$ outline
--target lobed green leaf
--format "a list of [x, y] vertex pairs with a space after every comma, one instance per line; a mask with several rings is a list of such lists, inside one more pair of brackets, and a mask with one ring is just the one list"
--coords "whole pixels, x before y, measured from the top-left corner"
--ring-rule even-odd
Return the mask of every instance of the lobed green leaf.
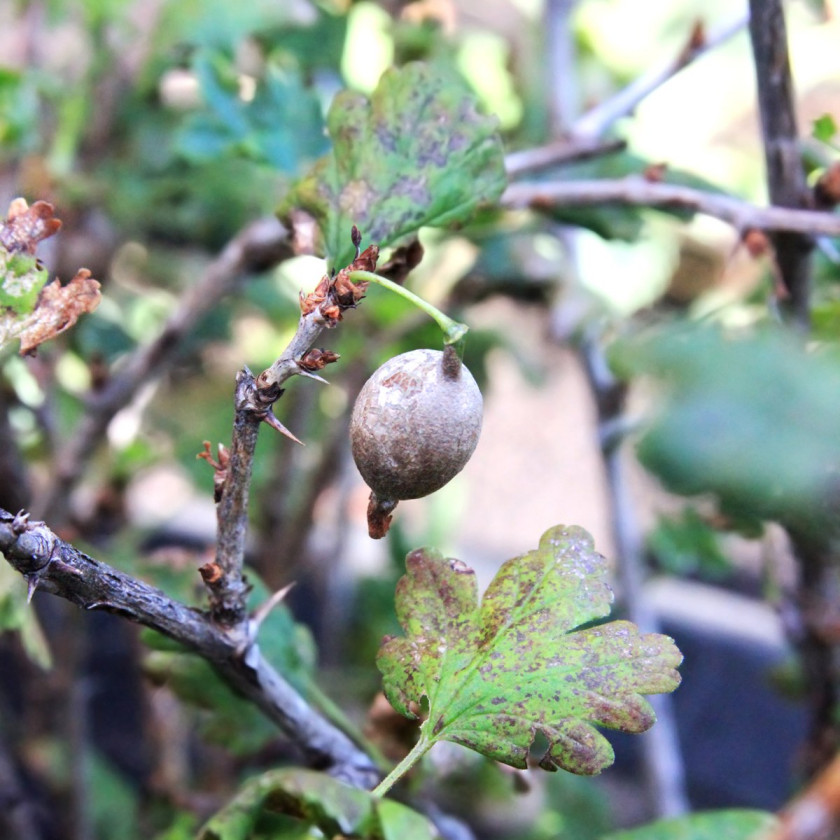
[[439, 836], [434, 828], [422, 815], [398, 803], [373, 797], [369, 792], [353, 788], [326, 775], [305, 769], [292, 768], [267, 772], [248, 782], [231, 802], [208, 822], [198, 835], [198, 840], [247, 840], [264, 811], [288, 815], [323, 832], [325, 837], [348, 836], [373, 840], [433, 840]]
[[377, 658], [387, 698], [402, 715], [415, 716], [426, 700], [429, 712], [422, 729], [427, 742], [450, 740], [522, 769], [538, 732], [548, 738], [549, 746], [540, 763], [547, 771], [561, 768], [580, 774], [596, 774], [613, 762], [612, 748], [594, 725], [642, 733], [655, 722], [654, 712], [642, 695], [672, 691], [680, 682], [676, 669], [683, 658], [670, 638], [657, 634], [642, 635], [630, 622], [618, 621], [587, 628], [580, 626], [608, 615], [613, 595], [607, 582], [607, 561], [594, 550], [591, 537], [582, 528], [557, 526], [542, 536], [539, 548], [505, 563], [489, 586], [479, 607], [474, 572], [459, 561], [444, 559], [439, 553], [420, 549], [407, 556], [407, 573], [397, 587], [397, 614], [406, 636], [386, 639]]
[[836, 137], [838, 131], [836, 122], [831, 114], [826, 113], [815, 119], [812, 124], [812, 136], [816, 139], [824, 143], [831, 143]]
[[385, 72], [370, 99], [361, 94], [347, 91], [336, 95], [326, 120], [333, 148], [283, 201], [281, 213], [298, 206], [312, 213], [320, 226], [329, 263], [335, 268], [348, 264], [354, 255], [349, 232], [355, 223], [366, 238], [382, 247], [400, 243], [423, 226], [446, 226], [467, 221], [479, 206], [497, 200], [506, 184], [502, 147], [495, 118], [481, 115], [469, 93], [427, 64], [412, 63]]

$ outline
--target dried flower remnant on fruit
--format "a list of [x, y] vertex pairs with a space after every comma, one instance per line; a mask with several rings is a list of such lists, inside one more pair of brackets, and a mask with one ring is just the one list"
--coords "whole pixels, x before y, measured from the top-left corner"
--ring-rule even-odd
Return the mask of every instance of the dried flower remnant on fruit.
[[477, 384], [452, 347], [448, 346], [444, 352], [425, 349], [411, 351], [390, 359], [371, 376], [357, 398], [351, 420], [351, 443], [353, 456], [360, 473], [372, 491], [368, 511], [369, 534], [376, 539], [387, 534], [393, 510], [399, 500], [419, 498], [440, 489], [463, 469], [477, 445], [482, 419], [482, 399]]

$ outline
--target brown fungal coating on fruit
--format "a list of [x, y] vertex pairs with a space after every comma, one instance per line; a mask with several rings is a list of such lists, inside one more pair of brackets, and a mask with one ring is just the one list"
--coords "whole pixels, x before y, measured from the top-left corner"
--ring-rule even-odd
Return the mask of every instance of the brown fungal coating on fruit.
[[372, 491], [372, 502], [385, 503], [425, 496], [444, 486], [465, 466], [477, 445], [482, 419], [482, 397], [473, 377], [460, 362], [453, 348], [447, 347], [445, 352], [426, 349], [414, 350], [390, 359], [371, 376], [360, 393], [353, 410], [350, 431], [353, 457], [362, 476]]

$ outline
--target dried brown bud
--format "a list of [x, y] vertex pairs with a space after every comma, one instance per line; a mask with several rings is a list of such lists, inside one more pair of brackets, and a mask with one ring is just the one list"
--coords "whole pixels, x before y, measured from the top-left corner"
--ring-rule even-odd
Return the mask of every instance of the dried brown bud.
[[653, 183], [659, 183], [663, 181], [668, 167], [667, 163], [661, 162], [659, 163], [651, 164], [646, 167], [643, 173], [643, 176], [646, 181]]
[[200, 566], [198, 570], [205, 584], [211, 586], [218, 583], [223, 577], [223, 571], [219, 565], [213, 561]]
[[367, 247], [358, 257], [356, 257], [349, 267], [350, 271], [358, 270], [371, 271], [375, 271], [379, 255], [379, 250], [378, 246], [373, 244]]
[[367, 519], [369, 536], [373, 539], [382, 539], [387, 535], [393, 518], [392, 511], [397, 507], [397, 500], [379, 499], [374, 492], [371, 492], [367, 512]]
[[326, 322], [325, 326], [329, 328], [335, 327], [342, 318], [342, 309], [338, 303], [321, 306], [321, 313]]
[[299, 367], [309, 372], [321, 370], [328, 364], [336, 362], [341, 357], [333, 351], [316, 348], [311, 348], [298, 362]]
[[769, 239], [764, 231], [754, 228], [750, 228], [743, 233], [742, 237], [742, 241], [750, 256], [754, 258], [759, 258], [767, 254], [770, 248], [770, 243]]
[[365, 290], [361, 285], [367, 286], [367, 283], [363, 284], [354, 283], [349, 277], [349, 273], [350, 269], [346, 268], [338, 272], [334, 280], [332, 290], [332, 297], [342, 310], [355, 307], [364, 295]]
[[325, 301], [330, 289], [331, 281], [328, 275], [324, 275], [312, 292], [306, 295], [301, 292], [300, 299], [300, 307], [303, 315], [308, 315], [320, 306]]
[[218, 504], [220, 502], [223, 495], [227, 478], [230, 459], [229, 451], [223, 444], [219, 443], [218, 448], [218, 460], [214, 459], [211, 452], [211, 446], [210, 442], [205, 440], [203, 443], [204, 450], [197, 454], [196, 458], [204, 460], [214, 468], [214, 502]]

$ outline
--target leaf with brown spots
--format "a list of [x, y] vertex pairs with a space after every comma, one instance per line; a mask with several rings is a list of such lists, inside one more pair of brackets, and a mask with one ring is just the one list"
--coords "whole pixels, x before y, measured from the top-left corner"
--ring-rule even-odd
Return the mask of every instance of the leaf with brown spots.
[[479, 206], [496, 201], [506, 185], [503, 152], [495, 118], [480, 114], [468, 89], [430, 65], [411, 63], [385, 72], [371, 98], [348, 90], [335, 96], [326, 121], [334, 147], [289, 194], [280, 208], [281, 215], [300, 208], [312, 214], [318, 223], [330, 265], [335, 268], [350, 264], [354, 247], [345, 234], [355, 224], [379, 247], [403, 244], [422, 226], [445, 227], [467, 221]]
[[6, 220], [0, 221], [0, 246], [10, 253], [19, 253], [34, 254], [37, 244], [41, 241], [55, 234], [61, 226], [62, 222], [53, 216], [54, 207], [46, 201], [37, 201], [30, 207], [24, 199], [16, 198], [11, 202]]
[[53, 235], [61, 226], [61, 222], [53, 216], [53, 206], [44, 201], [37, 201], [30, 207], [24, 199], [16, 198], [10, 204], [7, 217], [0, 221], [0, 307], [4, 308], [0, 319], [0, 335], [3, 343], [18, 334], [21, 327], [20, 318], [31, 313], [48, 278], [48, 272], [34, 255], [39, 242]]
[[100, 302], [101, 296], [99, 282], [92, 278], [88, 269], [80, 269], [72, 280], [63, 287], [58, 279], [43, 288], [34, 311], [23, 321], [20, 336], [21, 342], [20, 355], [30, 355], [41, 344], [65, 331], [74, 325], [81, 314], [94, 311]]
[[564, 769], [579, 774], [595, 774], [612, 764], [613, 749], [595, 725], [636, 733], [646, 731], [655, 721], [654, 712], [642, 695], [670, 692], [680, 683], [676, 669], [683, 658], [669, 636], [642, 633], [628, 621], [615, 621], [582, 629], [582, 625], [608, 615], [612, 599], [606, 560], [594, 550], [592, 538], [581, 528], [557, 526], [544, 534], [538, 549], [504, 563], [478, 605], [475, 573], [464, 564], [421, 548], [407, 557], [407, 573], [397, 585], [397, 613], [406, 635], [386, 640], [377, 658], [389, 702], [408, 718], [426, 698], [429, 713], [421, 728], [421, 742], [453, 741], [515, 767], [524, 768], [532, 742], [540, 732], [549, 744], [539, 763], [546, 770]]

